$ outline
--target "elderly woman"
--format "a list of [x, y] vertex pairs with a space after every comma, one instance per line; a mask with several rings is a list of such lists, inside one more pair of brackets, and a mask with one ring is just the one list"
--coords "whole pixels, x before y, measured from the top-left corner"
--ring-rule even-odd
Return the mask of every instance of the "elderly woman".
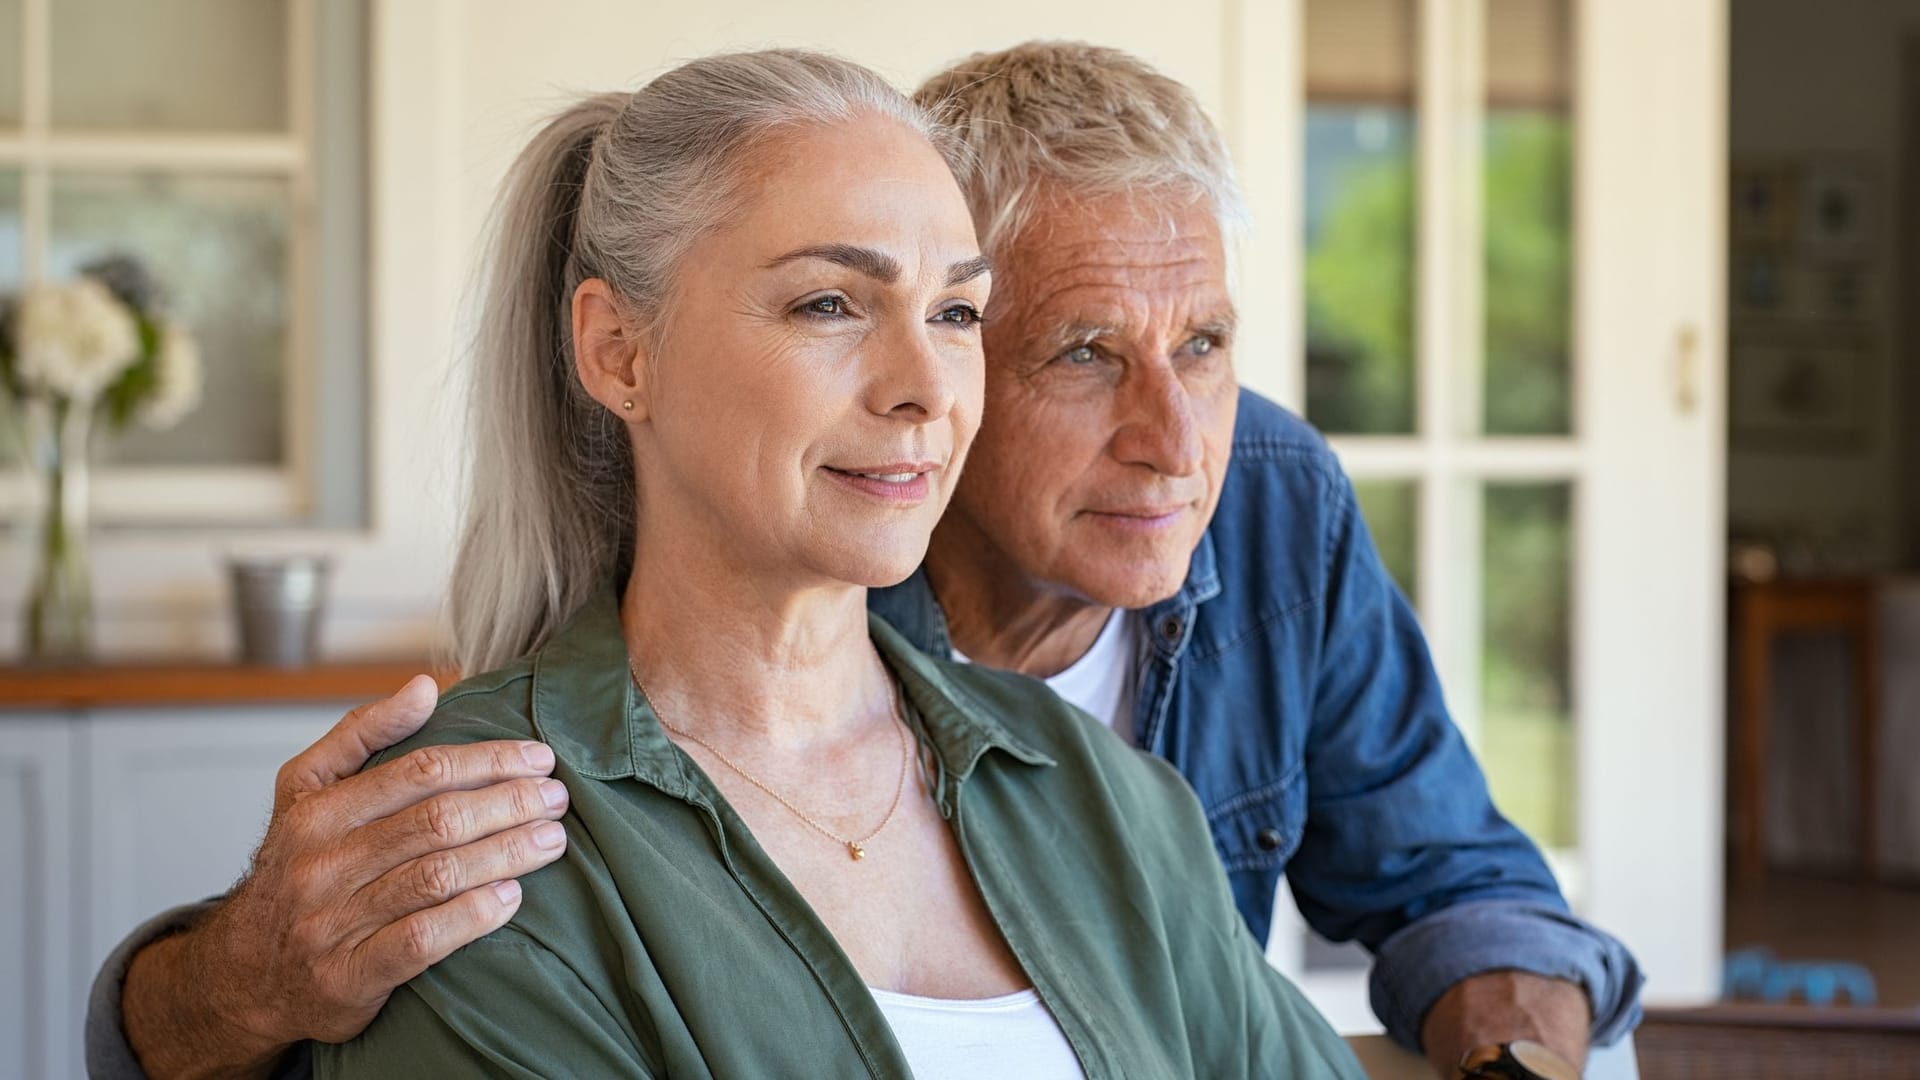
[[865, 611], [866, 589], [906, 579], [923, 556], [976, 431], [984, 389], [979, 325], [990, 282], [942, 131], [878, 77], [855, 65], [803, 52], [760, 52], [691, 62], [632, 94], [596, 96], [552, 121], [517, 161], [501, 211], [478, 358], [471, 510], [452, 589], [462, 668], [487, 672], [451, 690], [413, 746], [532, 736], [552, 745], [570, 798], [564, 859], [543, 870], [514, 921], [402, 987], [363, 1036], [317, 1055], [321, 1075], [1028, 1076], [1326, 1076], [1358, 1072], [1343, 1044], [1264, 960], [1235, 910], [1194, 798], [1177, 777], [1024, 677], [928, 659]]

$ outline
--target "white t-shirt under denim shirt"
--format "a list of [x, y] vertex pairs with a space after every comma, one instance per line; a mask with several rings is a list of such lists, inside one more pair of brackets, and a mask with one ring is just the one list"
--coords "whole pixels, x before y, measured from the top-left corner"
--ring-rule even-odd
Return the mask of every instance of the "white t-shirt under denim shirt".
[[[1131, 611], [1114, 609], [1095, 642], [1083, 656], [1061, 672], [1044, 680], [1056, 694], [1104, 723], [1130, 745], [1135, 741], [1135, 709], [1137, 661], [1142, 629], [1140, 617]], [[956, 649], [952, 658], [962, 662], [972, 662]]]

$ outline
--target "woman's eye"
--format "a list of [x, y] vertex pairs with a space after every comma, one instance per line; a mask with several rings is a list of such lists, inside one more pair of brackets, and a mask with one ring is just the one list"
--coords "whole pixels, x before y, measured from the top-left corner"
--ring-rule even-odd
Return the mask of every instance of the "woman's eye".
[[828, 316], [835, 316], [845, 314], [847, 303], [844, 298], [837, 296], [824, 296], [808, 302], [801, 309], [808, 314]]
[[979, 324], [982, 320], [981, 313], [970, 304], [957, 304], [940, 312], [935, 321], [946, 322], [961, 326], [970, 326]]

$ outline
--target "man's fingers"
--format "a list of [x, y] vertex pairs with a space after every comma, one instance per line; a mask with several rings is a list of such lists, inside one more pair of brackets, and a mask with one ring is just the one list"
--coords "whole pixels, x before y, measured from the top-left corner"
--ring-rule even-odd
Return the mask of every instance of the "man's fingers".
[[555, 766], [552, 750], [539, 742], [501, 740], [466, 744], [425, 746], [334, 784], [313, 799], [315, 809], [343, 827], [354, 827], [393, 815], [442, 793], [480, 789], [514, 780], [546, 777]]
[[283, 803], [298, 795], [310, 793], [358, 772], [373, 754], [414, 734], [432, 713], [437, 699], [437, 686], [429, 676], [417, 675], [391, 697], [355, 708], [317, 741], [282, 767], [277, 786], [277, 802]]
[[508, 829], [457, 849], [431, 852], [397, 866], [366, 886], [356, 895], [351, 923], [355, 931], [378, 933], [379, 928], [395, 924], [414, 914], [442, 905], [482, 884], [521, 877], [561, 857], [566, 847], [565, 827], [554, 821], [544, 821]]
[[378, 985], [391, 991], [463, 946], [506, 924], [521, 904], [521, 891], [518, 881], [507, 880], [480, 885], [443, 904], [417, 912], [383, 928], [364, 940], [355, 951], [356, 985]]
[[[460, 790], [435, 795], [356, 830], [350, 841], [349, 862], [368, 869], [367, 878], [377, 876], [390, 868], [431, 853], [453, 855], [484, 838], [520, 826], [561, 817], [568, 805], [565, 786], [554, 779], [529, 777], [505, 782], [476, 790]], [[517, 876], [522, 869], [470, 879], [459, 891], [481, 881]]]

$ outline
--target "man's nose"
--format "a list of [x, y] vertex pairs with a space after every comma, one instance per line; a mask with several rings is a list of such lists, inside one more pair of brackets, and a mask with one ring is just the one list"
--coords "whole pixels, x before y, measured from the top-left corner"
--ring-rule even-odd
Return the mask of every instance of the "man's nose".
[[1175, 372], [1166, 367], [1132, 370], [1121, 387], [1125, 420], [1114, 437], [1114, 453], [1123, 464], [1143, 464], [1166, 476], [1188, 476], [1201, 470], [1205, 451], [1190, 394]]

